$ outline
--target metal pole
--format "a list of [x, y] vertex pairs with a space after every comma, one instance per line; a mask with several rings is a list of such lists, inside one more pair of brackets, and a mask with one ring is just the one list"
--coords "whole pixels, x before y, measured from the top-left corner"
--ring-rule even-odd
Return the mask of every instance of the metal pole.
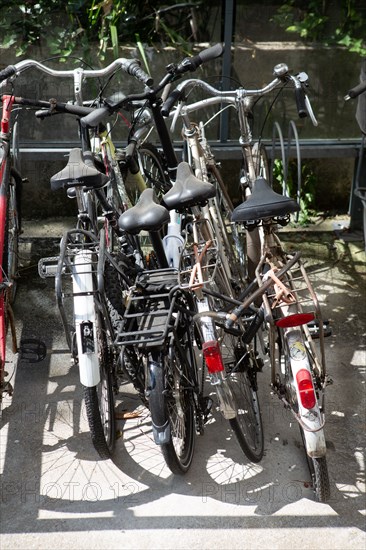
[[[223, 80], [223, 90], [229, 90], [229, 78], [231, 75], [231, 46], [233, 37], [234, 25], [235, 0], [222, 0], [222, 14], [224, 17], [224, 37], [225, 49], [223, 57], [223, 68], [222, 72]], [[228, 141], [229, 129], [229, 113], [227, 109], [221, 114], [220, 121], [220, 142], [222, 143]]]

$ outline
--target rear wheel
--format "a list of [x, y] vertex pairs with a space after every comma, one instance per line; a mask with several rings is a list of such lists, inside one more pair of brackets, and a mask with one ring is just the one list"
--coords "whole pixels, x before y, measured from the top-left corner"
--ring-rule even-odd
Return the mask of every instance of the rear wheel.
[[[249, 460], [254, 462], [258, 462], [262, 459], [264, 450], [264, 441], [261, 414], [256, 385], [257, 366], [255, 360], [251, 358], [247, 358], [240, 360], [244, 355], [244, 351], [242, 347], [233, 351], [236, 358], [236, 362], [232, 368], [226, 369], [227, 373], [227, 382], [233, 396], [233, 401], [236, 411], [236, 416], [229, 421], [242, 450]], [[225, 356], [223, 353], [223, 359], [225, 363]]]
[[169, 435], [160, 446], [167, 465], [173, 474], [183, 474], [187, 472], [192, 462], [195, 443], [195, 416], [194, 393], [196, 389], [195, 359], [190, 336], [189, 326], [185, 323], [180, 329], [180, 334], [176, 333], [175, 338], [171, 340], [167, 353], [156, 351], [151, 353], [151, 359], [154, 366], [153, 376], [150, 380], [152, 388], [149, 398], [149, 404], [153, 425], [169, 425], [165, 434]]
[[[306, 453], [307, 462], [309, 470], [312, 480], [312, 485], [314, 492], [316, 500], [324, 503], [328, 501], [330, 497], [330, 485], [327, 464], [326, 457], [312, 458]], [[305, 439], [303, 430], [300, 426], [300, 431], [305, 450], [306, 451]]]
[[328, 472], [326, 457], [321, 457], [319, 458], [314, 458], [310, 459], [312, 463], [310, 470], [312, 474], [313, 482], [313, 486], [316, 498], [319, 502], [327, 502], [330, 497], [330, 488]]
[[113, 451], [115, 442], [115, 430], [114, 397], [113, 352], [106, 333], [101, 317], [99, 315], [97, 328], [98, 340], [98, 348], [100, 371], [100, 381], [97, 386], [84, 388], [84, 394], [87, 417], [92, 440], [94, 446], [101, 459], [108, 459]]

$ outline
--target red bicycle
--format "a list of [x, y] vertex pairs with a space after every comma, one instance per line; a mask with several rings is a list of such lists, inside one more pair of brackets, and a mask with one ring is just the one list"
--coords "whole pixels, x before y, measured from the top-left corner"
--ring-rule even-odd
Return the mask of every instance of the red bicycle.
[[[13, 352], [17, 352], [17, 343], [11, 305], [15, 297], [18, 272], [18, 239], [20, 232], [20, 203], [22, 180], [19, 170], [17, 112], [14, 108], [14, 96], [5, 94], [2, 98], [2, 110], [0, 140], [0, 401], [4, 393], [12, 394], [12, 387], [10, 381], [5, 380], [7, 374], [5, 370], [6, 354], [6, 340], [9, 327], [11, 330]], [[11, 117], [13, 111], [16, 115]]]

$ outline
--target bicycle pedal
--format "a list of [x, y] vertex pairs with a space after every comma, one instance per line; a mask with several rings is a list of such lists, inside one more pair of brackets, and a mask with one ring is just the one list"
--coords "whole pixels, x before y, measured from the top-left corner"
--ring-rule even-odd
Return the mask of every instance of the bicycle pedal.
[[[315, 339], [320, 337], [319, 325], [319, 321], [314, 320], [307, 323], [311, 336]], [[329, 320], [324, 320], [323, 323], [323, 333], [324, 337], [326, 337], [331, 336], [332, 332], [332, 330], [330, 326]]]
[[47, 349], [45, 343], [38, 339], [29, 338], [31, 339], [22, 339], [20, 343], [19, 350], [21, 360], [28, 363], [35, 363], [40, 362], [45, 359], [47, 353]]
[[43, 258], [39, 260], [38, 265], [38, 272], [40, 277], [44, 279], [47, 278], [51, 277], [55, 277], [56, 273], [57, 273], [57, 269], [59, 258], [57, 257], [49, 257], [47, 258]]
[[204, 424], [208, 419], [208, 417], [211, 411], [213, 403], [213, 401], [210, 397], [206, 396], [203, 396], [200, 400], [200, 404], [204, 421]]

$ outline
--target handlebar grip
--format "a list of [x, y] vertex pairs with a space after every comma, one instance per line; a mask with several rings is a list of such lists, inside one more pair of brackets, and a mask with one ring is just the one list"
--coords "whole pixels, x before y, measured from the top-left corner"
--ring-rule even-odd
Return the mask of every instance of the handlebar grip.
[[180, 90], [176, 89], [169, 95], [167, 99], [163, 105], [161, 109], [161, 113], [163, 117], [168, 117], [172, 108], [177, 101], [182, 97], [182, 93]]
[[186, 58], [179, 64], [178, 69], [178, 74], [183, 73], [189, 71], [194, 71], [202, 64], [217, 58], [223, 54], [224, 49], [223, 44], [219, 43], [209, 48], [190, 58]]
[[359, 82], [361, 83], [349, 90], [345, 98], [347, 100], [351, 98], [353, 99], [357, 97], [361, 94], [366, 91], [366, 80], [361, 82]]
[[133, 76], [144, 84], [148, 86], [152, 86], [153, 84], [153, 78], [149, 75], [142, 69], [141, 68], [138, 61], [133, 61], [128, 64], [127, 69], [127, 73]]
[[110, 109], [106, 106], [102, 106], [104, 107], [97, 108], [95, 109], [89, 114], [80, 119], [80, 123], [84, 128], [89, 127], [96, 127], [101, 122], [110, 114]]
[[295, 87], [295, 95], [298, 114], [300, 118], [303, 118], [307, 116], [307, 110], [306, 106], [305, 93], [302, 87], [301, 86], [299, 87]]
[[1, 71], [0, 72], [0, 81], [1, 83], [4, 79], [5, 80], [16, 73], [16, 67], [12, 65], [10, 65]]
[[202, 64], [217, 58], [221, 56], [224, 52], [224, 48], [223, 44], [219, 43], [201, 52], [196, 56], [200, 59], [200, 63], [198, 64]]

